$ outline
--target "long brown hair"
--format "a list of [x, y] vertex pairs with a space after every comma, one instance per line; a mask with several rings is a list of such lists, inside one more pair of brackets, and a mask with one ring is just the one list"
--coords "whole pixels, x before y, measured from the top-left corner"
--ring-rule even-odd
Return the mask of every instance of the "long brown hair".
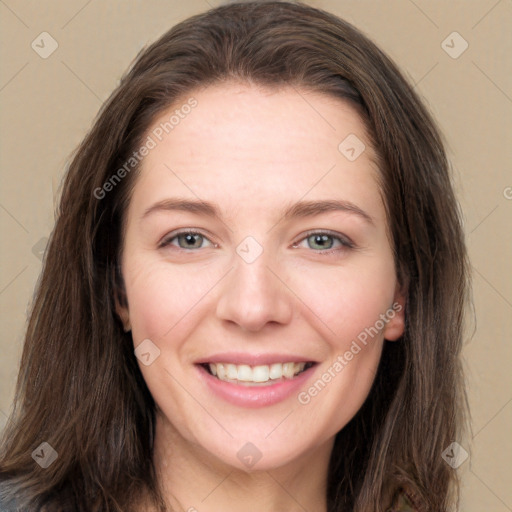
[[[443, 141], [429, 113], [394, 63], [358, 30], [332, 14], [298, 3], [269, 1], [227, 4], [183, 21], [142, 52], [102, 108], [92, 128], [75, 153], [64, 181], [57, 221], [49, 243], [27, 330], [12, 413], [3, 436], [0, 460], [1, 497], [7, 502], [14, 496], [22, 510], [130, 511], [143, 500], [164, 509], [152, 463], [155, 405], [136, 363], [132, 340], [115, 314], [115, 296], [123, 300], [119, 264], [123, 217], [137, 173], [136, 168], [115, 182], [111, 179], [141, 145], [155, 117], [196, 88], [234, 78], [272, 88], [286, 86], [315, 91], [345, 99], [358, 109], [379, 157], [380, 185], [386, 208], [399, 281], [407, 288], [405, 335], [396, 343], [385, 343], [379, 370], [369, 397], [351, 422], [337, 434], [331, 458], [328, 486], [328, 511], [382, 512], [395, 492], [404, 487], [415, 493], [424, 511], [448, 511], [458, 493], [455, 471], [440, 457], [444, 449], [460, 436], [466, 404], [460, 362], [464, 308], [468, 291], [468, 267], [459, 210], [453, 191]], [[44, 470], [30, 456], [45, 441], [58, 453], [56, 460]]]

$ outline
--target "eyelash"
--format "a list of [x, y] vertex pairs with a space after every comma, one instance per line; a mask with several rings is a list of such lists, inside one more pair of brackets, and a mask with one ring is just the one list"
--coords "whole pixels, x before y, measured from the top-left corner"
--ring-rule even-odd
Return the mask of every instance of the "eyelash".
[[[309, 231], [297, 242], [292, 245], [295, 249], [299, 244], [313, 235], [328, 236], [340, 242], [341, 247], [326, 250], [310, 249], [314, 252], [325, 255], [348, 249], [354, 249], [355, 245], [349, 238], [328, 230], [322, 230], [318, 231]], [[172, 241], [176, 239], [181, 235], [188, 235], [186, 234], [198, 235], [209, 241], [211, 241], [202, 232], [191, 228], [177, 232], [163, 239], [163, 241], [159, 244], [159, 248], [164, 248], [170, 246]], [[176, 247], [176, 250], [181, 251], [194, 251], [198, 249], [185, 249], [180, 247]], [[215, 248], [218, 244], [213, 244]]]
[[320, 254], [325, 255], [335, 253], [344, 250], [350, 249], [354, 249], [355, 245], [349, 238], [338, 233], [327, 230], [323, 230], [317, 231], [313, 230], [307, 232], [298, 242], [293, 244], [293, 247], [297, 247], [299, 243], [303, 242], [313, 235], [326, 236], [330, 237], [340, 243], [340, 247], [332, 249], [322, 250], [310, 249], [313, 251]]

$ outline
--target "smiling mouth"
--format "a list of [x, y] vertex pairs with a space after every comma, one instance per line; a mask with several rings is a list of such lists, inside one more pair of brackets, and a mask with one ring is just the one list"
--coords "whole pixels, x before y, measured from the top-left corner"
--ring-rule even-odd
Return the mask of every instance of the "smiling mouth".
[[218, 379], [223, 381], [246, 386], [269, 385], [286, 380], [293, 379], [310, 368], [317, 363], [311, 362], [302, 362], [298, 363], [292, 362], [278, 363], [268, 365], [260, 365], [256, 366], [244, 365], [237, 365], [229, 363], [205, 363], [201, 365], [209, 374]]

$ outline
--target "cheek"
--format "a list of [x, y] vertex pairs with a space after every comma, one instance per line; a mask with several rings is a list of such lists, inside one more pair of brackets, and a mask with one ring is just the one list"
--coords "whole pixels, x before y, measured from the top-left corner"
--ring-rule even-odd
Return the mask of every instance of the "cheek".
[[180, 337], [190, 320], [219, 278], [208, 269], [197, 269], [191, 270], [181, 267], [173, 266], [161, 261], [153, 262], [143, 256], [132, 258], [126, 265], [126, 274], [125, 281], [132, 332], [135, 343], [145, 338], [149, 338], [157, 342], [169, 336], [170, 331], [180, 332]]
[[334, 267], [332, 266], [304, 269], [295, 273], [292, 285], [306, 307], [303, 308], [304, 314], [309, 316], [312, 323], [316, 317], [315, 324], [319, 326], [325, 337], [338, 350], [344, 351], [351, 341], [369, 330], [374, 333], [376, 328], [380, 334], [384, 325], [379, 319], [392, 306], [396, 281], [392, 259], [374, 259], [363, 265]]
[[301, 296], [314, 313], [311, 318], [317, 317], [316, 323], [320, 328], [330, 348], [330, 356], [324, 363], [316, 381], [299, 396], [299, 401], [311, 415], [329, 419], [328, 435], [333, 435], [346, 425], [354, 416], [367, 398], [376, 375], [382, 351], [384, 322], [381, 315], [386, 315], [393, 303], [394, 291], [396, 282], [393, 263], [391, 258], [375, 260], [358, 268], [354, 267], [346, 267], [318, 269], [315, 273], [304, 273], [310, 279], [297, 279], [296, 286], [300, 286]]
[[174, 311], [179, 304], [176, 298], [176, 293], [169, 293], [171, 286], [169, 280], [164, 278], [158, 265], [149, 265], [145, 262], [134, 260], [133, 264], [127, 266], [128, 279], [125, 279], [132, 332], [135, 342], [142, 337], [155, 340], [161, 336], [165, 330], [171, 327], [171, 319], [168, 315], [169, 311]]

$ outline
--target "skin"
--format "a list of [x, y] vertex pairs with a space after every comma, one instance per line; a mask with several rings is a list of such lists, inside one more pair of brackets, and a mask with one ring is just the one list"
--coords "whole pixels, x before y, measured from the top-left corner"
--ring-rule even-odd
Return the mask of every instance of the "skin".
[[[378, 171], [363, 123], [355, 110], [343, 101], [321, 94], [286, 88], [270, 90], [233, 82], [194, 91], [155, 121], [148, 134], [192, 95], [199, 104], [144, 158], [126, 214], [122, 258], [122, 269], [128, 306], [116, 308], [127, 330], [131, 328], [135, 347], [148, 338], [160, 349], [160, 355], [150, 366], [138, 363], [158, 407], [154, 462], [168, 503], [177, 510], [220, 511], [325, 511], [327, 469], [335, 435], [354, 417], [370, 391], [385, 340], [397, 340], [405, 328], [402, 308], [306, 406], [299, 403], [296, 393], [277, 404], [253, 409], [233, 405], [212, 393], [197, 376], [196, 360], [223, 351], [300, 354], [317, 363], [303, 389], [308, 389], [349, 347], [363, 330], [372, 326], [394, 303], [405, 304], [397, 281], [384, 207], [377, 182]], [[371, 217], [372, 223], [349, 211], [329, 211], [309, 217], [283, 218], [282, 209], [299, 200], [319, 201], [330, 199], [350, 201]], [[215, 203], [222, 217], [218, 219], [189, 211], [159, 210], [144, 216], [144, 212], [163, 199], [178, 197]], [[355, 161], [349, 161], [337, 147], [349, 134], [355, 134], [367, 147]], [[249, 235], [261, 245], [263, 253], [249, 265], [235, 249]], [[352, 241], [352, 248], [331, 237], [323, 249], [307, 232], [329, 230]], [[250, 469], [236, 455], [250, 441], [263, 455]], [[205, 236], [196, 238], [196, 248], [186, 249], [186, 240], [173, 236], [180, 229], [195, 228]], [[167, 238], [168, 246], [158, 245]]]

